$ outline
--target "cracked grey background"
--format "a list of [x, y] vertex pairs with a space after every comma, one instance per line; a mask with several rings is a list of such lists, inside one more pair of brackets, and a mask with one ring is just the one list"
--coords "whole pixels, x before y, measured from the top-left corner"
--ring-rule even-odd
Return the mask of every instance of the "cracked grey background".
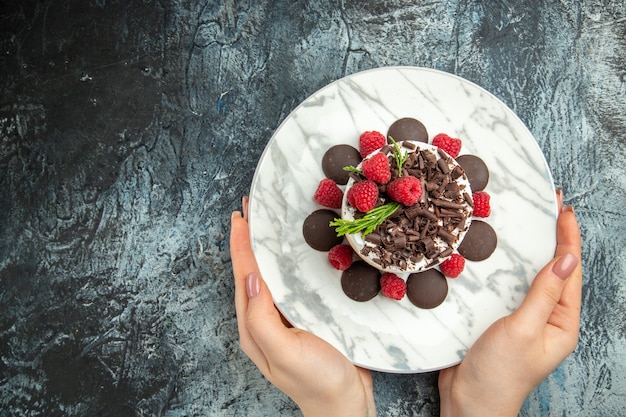
[[[297, 416], [295, 404], [268, 383], [239, 349], [228, 248], [229, 217], [248, 191], [256, 163], [274, 129], [303, 99], [328, 83], [357, 71], [389, 65], [419, 65], [458, 74], [484, 87], [510, 106], [533, 132], [568, 203], [574, 205], [581, 224], [585, 278], [580, 342], [576, 351], [527, 398], [521, 416], [621, 416], [626, 399], [625, 275], [624, 224], [626, 141], [626, 6], [620, 1], [539, 2], [477, 1], [250, 1], [200, 2], [184, 1], [30, 0], [0, 2], [0, 331], [0, 416]], [[373, 374], [379, 416], [438, 416], [437, 373], [403, 375]]]

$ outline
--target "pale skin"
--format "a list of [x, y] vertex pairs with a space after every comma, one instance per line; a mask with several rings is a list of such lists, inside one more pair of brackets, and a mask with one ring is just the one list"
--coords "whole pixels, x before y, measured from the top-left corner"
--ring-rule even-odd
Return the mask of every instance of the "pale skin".
[[[575, 349], [578, 339], [582, 280], [580, 231], [572, 207], [562, 207], [562, 195], [557, 193], [560, 213], [557, 224], [557, 246], [555, 256], [537, 275], [524, 301], [517, 311], [493, 323], [475, 343], [460, 364], [441, 371], [439, 377], [441, 416], [516, 416], [525, 398], [544, 379]], [[243, 212], [232, 213], [230, 246], [235, 282], [235, 300], [241, 347], [269, 381], [294, 400], [306, 417], [326, 416], [375, 416], [372, 379], [369, 371], [355, 366], [341, 353], [323, 340], [307, 332], [290, 327], [275, 308], [270, 291], [261, 277], [250, 243], [247, 219], [247, 198], [243, 198]]]
[[355, 416], [375, 416], [372, 379], [369, 371], [356, 367], [339, 351], [323, 340], [307, 332], [288, 326], [274, 306], [270, 291], [261, 277], [250, 243], [247, 219], [247, 198], [243, 199], [243, 213], [233, 212], [230, 245], [235, 283], [235, 301], [241, 347], [268, 380], [292, 399], [300, 408], [305, 417]]

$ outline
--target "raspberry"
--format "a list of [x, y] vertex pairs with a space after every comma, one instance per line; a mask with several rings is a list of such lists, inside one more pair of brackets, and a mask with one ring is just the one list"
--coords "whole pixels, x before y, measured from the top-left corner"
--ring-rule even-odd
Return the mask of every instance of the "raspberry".
[[387, 141], [386, 137], [381, 133], [377, 131], [366, 131], [360, 135], [359, 141], [359, 145], [360, 153], [363, 158], [386, 145]]
[[422, 194], [422, 187], [420, 182], [415, 176], [405, 176], [397, 179], [388, 184], [386, 188], [386, 192], [391, 199], [406, 206], [410, 206], [416, 203], [420, 198]]
[[473, 216], [480, 217], [484, 218], [489, 216], [491, 211], [490, 204], [490, 195], [486, 192], [480, 191], [473, 193], [472, 197], [474, 206], [473, 209]]
[[459, 254], [456, 253], [451, 255], [451, 257], [447, 259], [440, 264], [440, 269], [442, 273], [446, 276], [450, 278], [454, 278], [458, 277], [464, 268], [465, 262], [465, 258]]
[[349, 203], [358, 210], [362, 212], [366, 212], [374, 208], [378, 199], [378, 187], [372, 180], [364, 180], [354, 184], [347, 192], [347, 198]]
[[344, 244], [340, 244], [331, 248], [328, 254], [328, 259], [331, 265], [336, 269], [342, 271], [348, 269], [351, 265], [353, 261], [353, 250], [351, 246]]
[[386, 272], [388, 273], [383, 273], [380, 279], [381, 288], [381, 292], [387, 297], [391, 298], [395, 300], [401, 300], [405, 296], [406, 292], [406, 283], [403, 279], [392, 273]]
[[391, 173], [388, 157], [382, 153], [376, 153], [371, 157], [363, 161], [361, 167], [363, 173], [365, 177], [379, 184], [385, 184], [389, 182], [391, 178]]
[[444, 133], [440, 133], [434, 137], [432, 141], [432, 145], [436, 146], [442, 149], [447, 153], [453, 158], [455, 158], [459, 155], [461, 148], [462, 144], [461, 139], [453, 138]]
[[314, 200], [319, 204], [326, 207], [331, 208], [341, 208], [342, 205], [343, 193], [334, 181], [328, 178], [324, 178], [326, 179], [321, 180], [316, 191], [314, 195]]

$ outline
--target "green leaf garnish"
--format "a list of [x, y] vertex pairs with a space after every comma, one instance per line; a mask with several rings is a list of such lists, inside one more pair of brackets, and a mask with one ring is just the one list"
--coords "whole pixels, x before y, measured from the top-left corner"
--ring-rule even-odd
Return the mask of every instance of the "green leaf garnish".
[[363, 172], [357, 168], [351, 165], [349, 166], [344, 166], [343, 169], [344, 171], [357, 173], [358, 174], [362, 176], [364, 176]]
[[394, 155], [394, 159], [395, 159], [398, 170], [398, 176], [399, 178], [402, 174], [402, 167], [406, 161], [408, 157], [408, 152], [403, 153], [396, 141], [390, 136], [389, 137], [394, 147], [393, 151]]
[[336, 227], [337, 236], [340, 237], [346, 234], [355, 234], [361, 232], [364, 236], [372, 232], [399, 208], [401, 207], [401, 204], [396, 202], [391, 202], [375, 208], [367, 212], [364, 217], [358, 219], [352, 220], [339, 219], [337, 218], [330, 222], [330, 226]]

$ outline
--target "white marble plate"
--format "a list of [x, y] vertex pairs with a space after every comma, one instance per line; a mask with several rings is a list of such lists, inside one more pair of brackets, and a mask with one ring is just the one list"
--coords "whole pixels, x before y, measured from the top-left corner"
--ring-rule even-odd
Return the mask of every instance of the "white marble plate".
[[[276, 305], [291, 323], [324, 339], [341, 351], [355, 364], [374, 370], [407, 373], [441, 369], [458, 363], [472, 344], [493, 321], [513, 311], [518, 307], [535, 275], [554, 253], [557, 206], [553, 181], [545, 159], [530, 132], [512, 111], [487, 91], [459, 77], [435, 70], [412, 67], [387, 67], [354, 74], [324, 87], [300, 104], [277, 129], [262, 155], [252, 182], [249, 211], [251, 239], [261, 272], [272, 292]], [[378, 130], [385, 133], [392, 122], [403, 117], [415, 117], [425, 124], [431, 138], [441, 132], [463, 139], [462, 154], [475, 154], [484, 160], [490, 170], [490, 181], [485, 190], [491, 194], [492, 215], [485, 220], [495, 229], [499, 239], [496, 251], [484, 262], [468, 262], [460, 278], [449, 279], [449, 294], [444, 303], [432, 310], [422, 310], [412, 305], [406, 297], [398, 302], [379, 295], [369, 302], [358, 303], [345, 296], [340, 285], [340, 273], [329, 265], [326, 252], [319, 252], [307, 246], [301, 234], [304, 218], [320, 207], [311, 199], [318, 183], [324, 176], [321, 166], [322, 156], [331, 145], [344, 143], [358, 147], [358, 137], [364, 130]]]

